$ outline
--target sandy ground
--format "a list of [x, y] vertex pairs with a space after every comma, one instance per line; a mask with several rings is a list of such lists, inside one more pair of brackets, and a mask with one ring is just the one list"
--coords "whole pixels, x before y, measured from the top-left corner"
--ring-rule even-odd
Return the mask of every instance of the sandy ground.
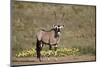
[[17, 58], [13, 57], [12, 60], [12, 65], [31, 65], [44, 64], [58, 63], [63, 63], [76, 62], [80, 62], [85, 61], [83, 62], [88, 61], [95, 61], [96, 59], [96, 57], [94, 56], [89, 56], [85, 55], [87, 56], [73, 56], [59, 57], [50, 57], [48, 60], [48, 57], [42, 57], [42, 61], [41, 62], [39, 61], [38, 60], [36, 57], [31, 57], [21, 58]]

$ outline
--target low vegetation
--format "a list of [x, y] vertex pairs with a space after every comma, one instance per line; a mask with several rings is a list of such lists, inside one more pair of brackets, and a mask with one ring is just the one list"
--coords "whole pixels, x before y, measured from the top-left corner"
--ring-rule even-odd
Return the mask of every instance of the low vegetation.
[[[80, 55], [80, 50], [77, 48], [60, 48], [58, 49], [56, 50], [58, 51], [50, 50], [42, 50], [41, 52], [42, 56], [47, 57], [53, 56], [56, 57], [66, 56], [70, 56], [73, 55], [71, 56]], [[36, 56], [36, 52], [34, 48], [30, 48], [32, 49], [26, 50], [21, 51], [16, 54], [16, 57], [35, 57]]]

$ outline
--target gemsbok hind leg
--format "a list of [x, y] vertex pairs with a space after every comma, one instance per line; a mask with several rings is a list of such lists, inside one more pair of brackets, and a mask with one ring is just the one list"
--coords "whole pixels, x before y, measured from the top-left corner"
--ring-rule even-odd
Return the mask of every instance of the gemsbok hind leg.
[[38, 41], [37, 39], [36, 47], [37, 59], [39, 59], [40, 62], [41, 60], [41, 52], [42, 48], [41, 45], [41, 41]]

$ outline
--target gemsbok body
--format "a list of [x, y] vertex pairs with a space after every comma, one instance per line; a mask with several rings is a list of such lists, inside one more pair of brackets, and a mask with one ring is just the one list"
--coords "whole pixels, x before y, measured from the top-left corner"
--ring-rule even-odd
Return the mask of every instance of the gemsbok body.
[[53, 45], [55, 49], [55, 51], [56, 51], [58, 44], [60, 40], [61, 29], [65, 26], [63, 25], [53, 25], [52, 29], [48, 31], [44, 30], [43, 29], [38, 32], [36, 37], [37, 37], [36, 49], [37, 57], [39, 60], [40, 62], [41, 60], [41, 51], [43, 47], [44, 44], [50, 45], [49, 46], [50, 51], [51, 50]]

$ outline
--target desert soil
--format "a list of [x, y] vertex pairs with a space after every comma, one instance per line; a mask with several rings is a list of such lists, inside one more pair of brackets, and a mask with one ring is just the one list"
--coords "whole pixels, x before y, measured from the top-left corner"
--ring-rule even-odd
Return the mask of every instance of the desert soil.
[[12, 65], [28, 65], [33, 64], [31, 65], [41, 64], [45, 64], [58, 63], [63, 63], [76, 62], [81, 62], [85, 61], [83, 62], [88, 61], [95, 61], [96, 59], [96, 57], [94, 56], [90, 56], [84, 55], [86, 56], [73, 56], [59, 57], [48, 57], [50, 58], [46, 57], [42, 57], [42, 61], [41, 62], [39, 61], [38, 60], [36, 57], [29, 57], [21, 58], [17, 58], [13, 57], [12, 60]]

